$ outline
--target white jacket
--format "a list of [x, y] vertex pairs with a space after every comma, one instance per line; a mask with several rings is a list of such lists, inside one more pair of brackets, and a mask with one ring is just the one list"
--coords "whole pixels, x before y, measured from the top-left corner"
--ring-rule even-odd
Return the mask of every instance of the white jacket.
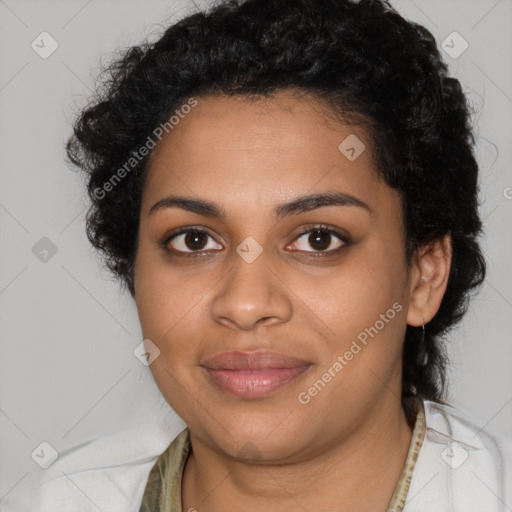
[[[1, 512], [99, 512], [138, 512], [149, 473], [159, 456], [183, 428], [185, 424], [143, 426], [91, 441], [60, 452], [59, 457], [48, 469], [34, 471], [30, 477], [25, 479], [0, 502]], [[512, 439], [500, 438], [480, 429], [474, 420], [450, 406], [424, 401], [426, 433], [415, 467], [406, 502], [404, 512], [512, 512]]]
[[416, 463], [403, 512], [512, 512], [512, 439], [498, 437], [482, 429], [470, 418], [453, 407], [424, 400], [426, 434]]

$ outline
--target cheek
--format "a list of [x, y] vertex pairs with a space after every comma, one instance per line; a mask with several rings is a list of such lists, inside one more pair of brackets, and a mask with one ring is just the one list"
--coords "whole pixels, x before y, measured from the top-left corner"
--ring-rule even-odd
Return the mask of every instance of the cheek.
[[153, 249], [148, 248], [146, 244], [142, 243], [138, 250], [135, 266], [135, 299], [142, 329], [144, 336], [163, 341], [181, 322], [194, 315], [194, 309], [200, 305], [201, 298], [204, 294], [202, 287], [203, 280], [196, 275], [189, 275], [178, 267], [173, 267]]
[[[363, 403], [370, 403], [390, 381], [398, 369], [406, 325], [406, 306], [407, 274], [401, 248], [398, 242], [395, 247], [376, 241], [352, 252], [350, 257], [327, 279], [323, 280], [323, 287], [303, 287], [298, 293], [306, 293], [312, 310], [328, 328], [327, 348], [315, 378], [334, 383], [318, 402], [316, 406], [327, 407], [330, 400], [356, 410], [358, 406], [351, 401], [357, 397]], [[307, 384], [312, 385], [315, 379]]]
[[193, 352], [194, 344], [190, 342], [204, 320], [205, 310], [205, 290], [202, 288], [204, 281], [196, 276], [192, 278], [162, 262], [151, 252], [140, 246], [135, 266], [136, 286], [135, 299], [143, 337], [150, 340], [158, 347], [160, 354], [149, 367], [153, 377], [163, 396], [178, 414], [186, 417], [189, 407], [180, 400], [188, 394], [184, 390], [184, 386], [188, 391], [186, 384], [189, 372], [194, 363]]
[[[360, 255], [355, 260], [333, 275], [331, 279], [325, 281], [328, 285], [314, 293], [305, 286], [301, 293], [307, 293], [307, 303], [311, 305], [314, 315], [322, 318], [323, 332], [328, 332], [319, 367], [301, 390], [306, 398], [311, 397], [311, 411], [322, 411], [331, 418], [330, 426], [359, 418], [363, 411], [389, 390], [398, 371], [402, 345], [406, 326], [403, 293], [404, 271], [384, 259], [378, 264]], [[347, 411], [353, 411], [349, 418], [345, 418]]]
[[[302, 298], [309, 308], [322, 322], [326, 331], [335, 337], [346, 341], [355, 337], [366, 328], [374, 325], [395, 303], [399, 303], [404, 310], [407, 287], [407, 277], [400, 251], [385, 250], [378, 241], [367, 246], [354, 249], [341, 265], [332, 271], [328, 277], [320, 278], [315, 282], [309, 279], [296, 279], [294, 290], [298, 297]], [[394, 317], [395, 309], [389, 314]]]

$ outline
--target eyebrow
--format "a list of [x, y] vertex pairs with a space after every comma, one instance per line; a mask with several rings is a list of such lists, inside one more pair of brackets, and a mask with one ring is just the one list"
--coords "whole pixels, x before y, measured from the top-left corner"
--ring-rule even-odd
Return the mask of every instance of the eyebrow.
[[[329, 206], [345, 206], [358, 207], [366, 210], [371, 213], [373, 212], [367, 204], [353, 196], [336, 191], [299, 196], [288, 202], [278, 205], [273, 211], [274, 216], [279, 220], [287, 216], [299, 214], [319, 208]], [[172, 195], [161, 199], [154, 204], [149, 210], [148, 215], [165, 208], [176, 207], [200, 215], [224, 220], [227, 217], [224, 208], [210, 201], [202, 199], [197, 199], [190, 197]]]

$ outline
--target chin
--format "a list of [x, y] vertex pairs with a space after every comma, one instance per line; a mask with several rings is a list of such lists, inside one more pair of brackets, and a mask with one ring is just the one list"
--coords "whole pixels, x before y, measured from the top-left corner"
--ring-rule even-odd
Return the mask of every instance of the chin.
[[252, 403], [227, 408], [215, 407], [216, 413], [214, 419], [206, 413], [199, 422], [197, 416], [192, 421], [187, 423], [191, 431], [207, 442], [234, 459], [251, 463], [280, 463], [290, 460], [298, 460], [302, 451], [301, 444], [305, 443], [309, 446], [308, 435], [303, 426], [309, 423], [307, 419], [301, 417], [286, 404], [267, 404], [257, 407]]

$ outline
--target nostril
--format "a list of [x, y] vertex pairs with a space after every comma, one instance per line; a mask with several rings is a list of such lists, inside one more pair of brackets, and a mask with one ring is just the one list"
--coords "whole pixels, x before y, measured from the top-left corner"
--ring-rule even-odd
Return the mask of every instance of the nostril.
[[271, 317], [264, 317], [258, 320], [257, 324], [264, 323], [267, 319], [271, 319], [275, 317], [269, 316]]

